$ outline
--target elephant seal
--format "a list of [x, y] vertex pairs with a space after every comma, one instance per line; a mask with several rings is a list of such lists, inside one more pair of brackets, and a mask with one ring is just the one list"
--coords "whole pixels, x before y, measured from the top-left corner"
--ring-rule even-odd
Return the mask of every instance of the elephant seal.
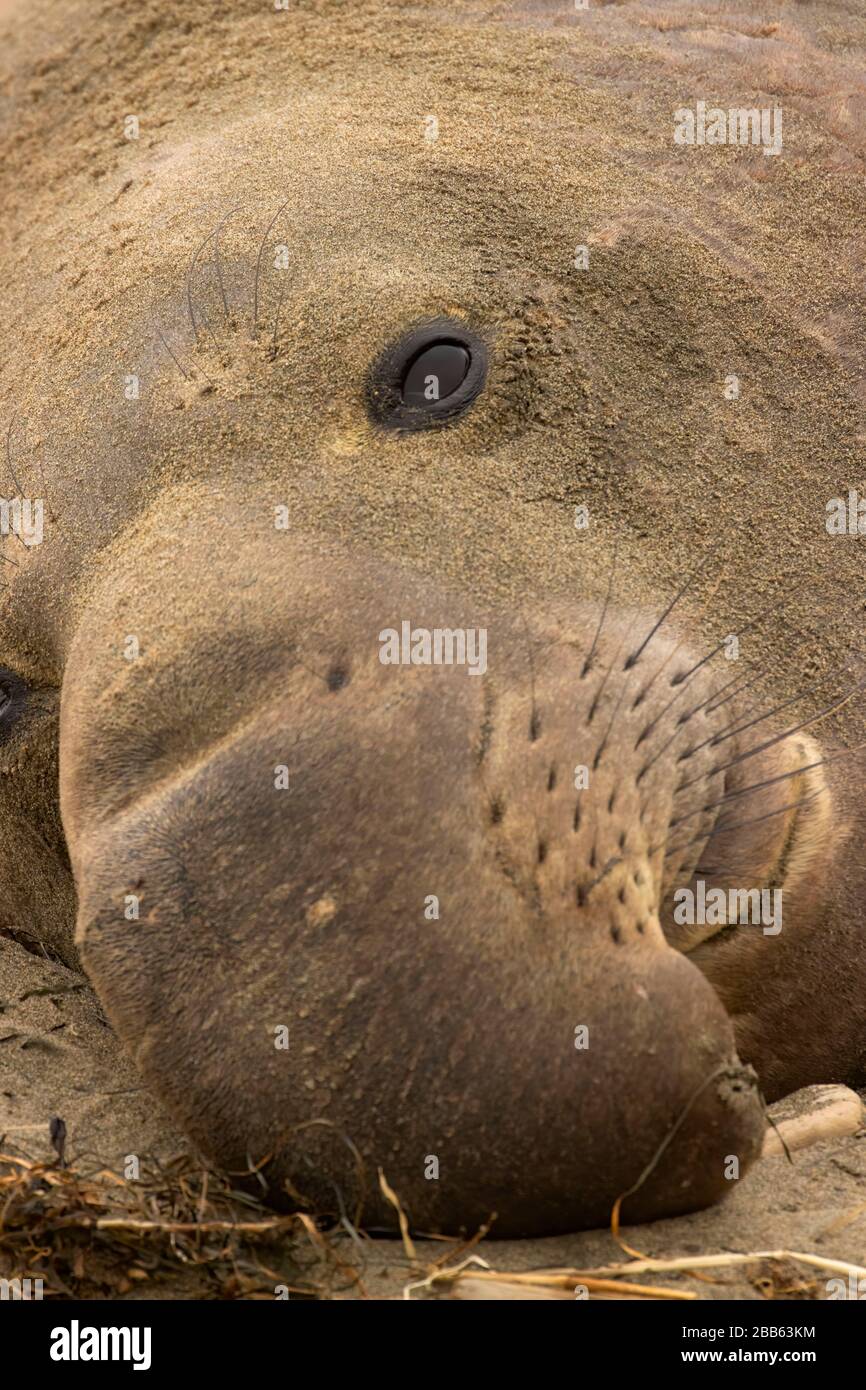
[[[856, 524], [862, 349], [862, 87], [849, 68], [864, 43], [862, 20], [829, 4], [719, 26], [686, 5], [575, 8], [546, 3], [248, 5], [217, 11], [202, 1], [64, 5], [5, 5], [3, 213], [11, 254], [2, 270], [7, 483], [0, 624], [4, 931], [83, 965], [140, 1072], [210, 1159], [266, 1188], [271, 1201], [394, 1228], [393, 1191], [418, 1230], [470, 1230], [496, 1212], [496, 1233], [544, 1233], [606, 1222], [618, 1197], [633, 1221], [686, 1211], [718, 1200], [761, 1149], [764, 1094], [863, 1077], [866, 956], [862, 926], [862, 545]], [[784, 113], [782, 148], [680, 139], [688, 114], [751, 106]], [[843, 535], [826, 525], [838, 497], [856, 521]]]

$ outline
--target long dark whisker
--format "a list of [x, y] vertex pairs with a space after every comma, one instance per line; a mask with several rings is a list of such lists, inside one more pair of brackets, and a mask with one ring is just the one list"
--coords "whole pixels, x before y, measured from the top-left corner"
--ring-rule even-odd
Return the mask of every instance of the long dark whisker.
[[[779, 783], [819, 767], [834, 763], [866, 747], [866, 741], [859, 744], [844, 748], [835, 753], [754, 784], [727, 793], [717, 801], [709, 803], [695, 811], [671, 821], [669, 828], [673, 828], [684, 821], [717, 808], [727, 802]], [[731, 866], [715, 866], [711, 867], [699, 866], [694, 873], [729, 873]]]
[[[637, 708], [645, 699], [657, 679], [682, 648], [684, 644], [682, 640], [673, 646], [666, 657], [662, 660], [650, 678], [644, 684], [632, 705], [632, 709]], [[711, 589], [704, 602], [697, 611], [697, 618], [702, 617], [723, 581], [724, 576], [720, 575], [718, 579]], [[672, 680], [670, 686], [682, 686], [684, 682]]]
[[629, 670], [635, 665], [650, 642], [680, 600], [694, 583], [706, 565], [718, 552], [720, 546], [716, 545], [709, 550], [695, 570], [675, 595], [667, 607], [662, 613], [640, 645], [626, 660], [624, 669]]
[[210, 335], [218, 353], [220, 350], [220, 346], [210, 322], [205, 309], [201, 308], [201, 319]]
[[[738, 687], [722, 699], [716, 700], [716, 696], [711, 696], [705, 705], [707, 713], [712, 713], [723, 704], [729, 701], [754, 686], [761, 678], [764, 673], [761, 667], [750, 668]], [[718, 694], [727, 689], [735, 682], [729, 682]]]
[[[721, 704], [726, 703], [736, 695], [740, 694], [754, 686], [761, 676], [762, 672], [759, 667], [749, 678], [744, 680], [740, 687], [722, 700], [715, 701], [715, 697], [711, 697], [710, 701], [704, 703], [707, 713], [713, 713]], [[746, 716], [750, 714], [752, 710], [743, 710], [741, 715]], [[801, 643], [796, 645], [793, 650], [797, 650]], [[819, 679], [813, 684], [818, 685], [821, 683]], [[683, 716], [684, 723], [688, 716]], [[729, 688], [723, 686], [723, 690]], [[813, 687], [805, 687], [806, 690]], [[721, 733], [726, 732], [722, 729]]]
[[587, 716], [587, 724], [591, 723], [594, 717], [608, 680], [615, 667], [618, 658], [627, 639], [628, 634], [624, 632], [609, 665], [605, 671], [591, 702]]
[[[694, 714], [698, 713], [709, 701], [705, 701], [700, 705], [696, 706], [678, 720], [673, 733], [667, 742], [640, 771], [636, 779], [638, 783], [649, 769], [670, 746], [682, 728]], [[650, 736], [653, 730], [662, 720], [673, 704], [688, 687], [691, 677], [680, 684], [677, 692], [657, 718], [642, 732], [635, 744], [635, 750]], [[727, 689], [739, 679], [739, 675], [720, 690], [713, 691], [708, 700], [715, 700]], [[725, 703], [725, 699], [720, 699], [718, 705]], [[733, 698], [734, 692], [727, 699]]]
[[[738, 755], [727, 763], [714, 767], [707, 776], [714, 776], [772, 747], [843, 708], [857, 694], [866, 686], [865, 678], [844, 696], [815, 715], [786, 730], [766, 741]], [[697, 777], [680, 784], [680, 791], [705, 779], [705, 777]]]
[[694, 714], [703, 711], [709, 714], [714, 713], [724, 705], [735, 699], [752, 686], [761, 678], [762, 670], [756, 669], [751, 676], [744, 679], [738, 684], [734, 681], [728, 683], [710, 696], [708, 700], [682, 716], [680, 722], [685, 723], [689, 721]]
[[[688, 688], [692, 678], [679, 684], [677, 691], [660, 712], [642, 731], [635, 743], [635, 750], [649, 737], [657, 726], [665, 717], [673, 705]], [[632, 710], [636, 707], [633, 703]]]
[[[718, 698], [733, 684], [740, 679], [739, 675], [724, 686], [711, 693], [708, 700], [697, 706], [678, 719], [673, 733], [666, 743], [661, 746], [649, 761], [643, 767], [637, 775], [636, 781], [640, 782], [645, 774], [671, 746], [693, 715], [699, 712], [705, 706], [714, 709], [719, 707], [735, 696], [739, 691], [735, 690], [729, 695], [723, 698]], [[693, 753], [698, 751], [697, 747], [686, 754], [682, 755], [677, 761], [683, 761]], [[681, 690], [686, 688], [687, 682], [683, 682]], [[653, 721], [653, 726], [658, 723], [661, 715], [657, 720]], [[666, 708], [664, 714], [673, 702], [673, 699]], [[641, 738], [635, 746], [637, 747], [643, 739]], [[710, 705], [711, 700], [716, 703]], [[702, 748], [705, 745], [697, 745]]]
[[614, 546], [614, 550], [607, 590], [600, 618], [596, 630], [591, 647], [584, 662], [581, 672], [581, 679], [585, 678], [591, 669], [593, 657], [597, 647], [606, 618], [612, 594], [613, 585], [616, 574], [617, 559], [619, 546], [618, 538]]
[[732, 737], [757, 725], [774, 716], [797, 702], [811, 691], [826, 683], [831, 677], [823, 676], [808, 685], [788, 700], [770, 710], [766, 711], [745, 723], [735, 727], [736, 720], [700, 744], [680, 756], [679, 762], [686, 760], [708, 745], [716, 746]]
[[[635, 778], [638, 784], [650, 769], [682, 733], [688, 721], [678, 720], [670, 737], [642, 767]], [[715, 691], [714, 696], [720, 695], [721, 691]]]

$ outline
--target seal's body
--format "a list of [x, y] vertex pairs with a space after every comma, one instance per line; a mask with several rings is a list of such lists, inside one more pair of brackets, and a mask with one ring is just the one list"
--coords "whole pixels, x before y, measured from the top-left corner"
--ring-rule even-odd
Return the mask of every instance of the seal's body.
[[[759, 1151], [764, 1094], [863, 1075], [866, 955], [861, 928], [862, 760], [856, 691], [858, 536], [830, 537], [825, 505], [848, 481], [860, 345], [848, 330], [859, 225], [844, 181], [856, 139], [819, 108], [832, 158], [794, 106], [779, 154], [676, 143], [670, 61], [696, 81], [705, 58], [700, 33], [647, 29], [637, 88], [610, 81], [611, 43], [628, 71], [636, 35], [617, 11], [562, 16], [555, 7], [413, 6], [379, 0], [347, 10], [312, 4], [214, 17], [210, 6], [64, 10], [62, 36], [30, 7], [7, 18], [19, 72], [7, 109], [13, 156], [2, 179], [15, 257], [5, 288], [9, 496], [45, 499], [42, 543], [7, 527], [2, 605], [3, 926], [82, 962], [138, 1066], [207, 1155], [234, 1171], [259, 1170], [273, 1199], [393, 1226], [378, 1167], [419, 1229], [470, 1227], [497, 1211], [497, 1232], [549, 1231], [605, 1221], [617, 1196], [635, 1220], [689, 1209], [716, 1200]], [[716, 34], [715, 99], [740, 106], [739, 71]], [[834, 58], [813, 47], [816, 85], [835, 80]], [[776, 105], [785, 67], [766, 66], [767, 104]], [[754, 42], [803, 45], [795, 29]]]

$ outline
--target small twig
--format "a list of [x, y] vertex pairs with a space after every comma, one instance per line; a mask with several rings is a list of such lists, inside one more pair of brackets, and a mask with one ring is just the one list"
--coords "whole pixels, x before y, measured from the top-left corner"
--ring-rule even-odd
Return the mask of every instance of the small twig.
[[405, 1252], [410, 1261], [416, 1262], [417, 1256], [415, 1248], [410, 1235], [408, 1221], [399, 1199], [388, 1183], [381, 1166], [378, 1170], [380, 1188], [386, 1199], [397, 1211], [402, 1240]]

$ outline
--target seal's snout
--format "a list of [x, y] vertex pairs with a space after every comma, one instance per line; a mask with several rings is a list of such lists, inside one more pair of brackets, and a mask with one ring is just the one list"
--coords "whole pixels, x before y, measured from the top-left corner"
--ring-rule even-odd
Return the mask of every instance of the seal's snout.
[[[196, 612], [176, 646], [159, 618], [162, 589], [136, 599], [136, 628], [155, 633], [135, 661], [118, 661], [114, 633], [130, 629], [129, 597], [116, 582], [97, 595], [70, 657], [63, 707], [63, 812], [79, 889], [81, 953], [112, 1019], [147, 1076], [204, 1151], [234, 1171], [259, 1163], [275, 1202], [303, 1199], [320, 1211], [364, 1199], [364, 1220], [389, 1225], [393, 1215], [370, 1178], [381, 1165], [419, 1227], [453, 1229], [498, 1215], [497, 1231], [545, 1231], [605, 1222], [617, 1197], [628, 1193], [625, 1216], [649, 1216], [705, 1205], [727, 1189], [732, 1159], [743, 1171], [758, 1149], [763, 1125], [759, 1101], [737, 1058], [726, 1012], [700, 972], [664, 939], [664, 900], [680, 874], [689, 875], [715, 816], [714, 734], [724, 726], [701, 669], [682, 682], [683, 654], [658, 638], [631, 664], [635, 618], [612, 617], [593, 641], [593, 616], [577, 609], [543, 620], [485, 612], [397, 569], [312, 542], [293, 548], [290, 584], [263, 544], [252, 595], [215, 567], [211, 533], [203, 527], [197, 579], [177, 600]], [[683, 790], [679, 749], [687, 749], [696, 791]], [[447, 629], [451, 660], [432, 659]], [[670, 827], [690, 818], [682, 846]]]

